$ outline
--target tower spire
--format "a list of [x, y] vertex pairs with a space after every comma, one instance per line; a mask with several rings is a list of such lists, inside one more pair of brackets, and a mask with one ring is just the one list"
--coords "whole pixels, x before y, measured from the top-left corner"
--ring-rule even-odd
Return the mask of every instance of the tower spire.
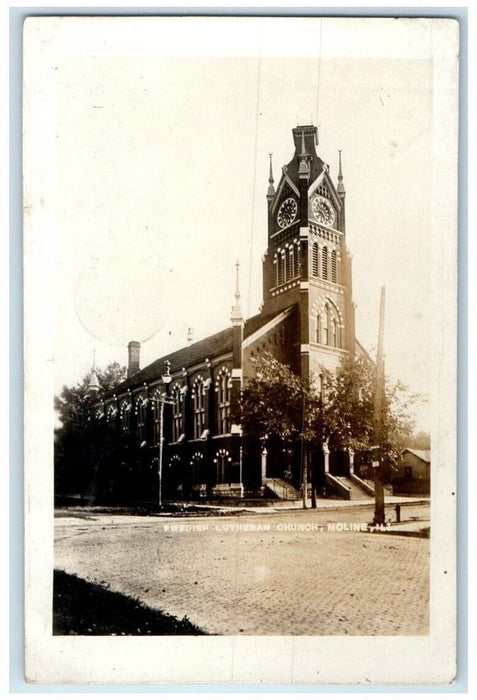
[[240, 303], [239, 277], [239, 272], [240, 264], [238, 259], [235, 264], [236, 269], [236, 273], [235, 298], [235, 302], [233, 306], [231, 312], [231, 320], [233, 325], [242, 324], [243, 322], [243, 318]]
[[269, 184], [267, 192], [267, 198], [270, 203], [275, 194], [274, 182], [272, 168], [272, 153], [269, 153], [270, 164], [269, 175], [269, 181], [268, 179]]
[[88, 389], [90, 393], [95, 393], [99, 392], [100, 388], [96, 371], [95, 358], [96, 352], [94, 348], [93, 353], [93, 361], [90, 379], [88, 385]]
[[338, 194], [343, 195], [345, 195], [345, 190], [343, 182], [342, 167], [341, 156], [342, 150], [340, 149], [338, 150], [339, 156], [339, 168], [338, 181], [337, 190]]

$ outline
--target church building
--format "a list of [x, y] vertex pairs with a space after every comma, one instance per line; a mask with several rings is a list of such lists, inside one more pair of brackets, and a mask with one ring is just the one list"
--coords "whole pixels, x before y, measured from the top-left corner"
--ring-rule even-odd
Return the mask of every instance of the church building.
[[[198, 342], [190, 343], [141, 369], [139, 342], [129, 342], [128, 378], [110, 395], [98, 397], [95, 405], [97, 425], [102, 434], [103, 490], [125, 500], [154, 500], [158, 488], [165, 499], [191, 499], [253, 496], [269, 490], [279, 498], [287, 487], [292, 495], [299, 486], [300, 476], [296, 461], [265, 445], [260, 454], [247, 454], [239, 425], [231, 421], [231, 407], [239, 398], [242, 387], [253, 374], [253, 360], [266, 351], [304, 378], [318, 377], [323, 367], [332, 371], [337, 368], [344, 353], [354, 353], [360, 347], [355, 340], [354, 306], [352, 300], [351, 258], [346, 245], [345, 198], [340, 151], [337, 184], [332, 182], [328, 166], [317, 153], [318, 135], [315, 125], [301, 125], [292, 130], [294, 151], [292, 159], [284, 166], [276, 189], [270, 160], [269, 186], [266, 197], [268, 212], [268, 244], [263, 259], [263, 303], [260, 313], [246, 320], [241, 311], [237, 262], [237, 284], [229, 327]], [[324, 467], [333, 486], [333, 473], [349, 474], [349, 464], [325, 454]]]

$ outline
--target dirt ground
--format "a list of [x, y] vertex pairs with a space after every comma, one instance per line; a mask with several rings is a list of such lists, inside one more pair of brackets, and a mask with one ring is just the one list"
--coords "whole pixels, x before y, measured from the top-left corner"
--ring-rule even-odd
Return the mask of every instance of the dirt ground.
[[[220, 517], [125, 517], [95, 514], [84, 519], [63, 517], [55, 519], [55, 567], [141, 600], [147, 605], [180, 618], [187, 617], [205, 632], [226, 635], [420, 635], [429, 633], [429, 540], [360, 532], [358, 524], [369, 522], [371, 513], [362, 510], [325, 513], [307, 510], [270, 514]], [[417, 506], [410, 518], [422, 517], [423, 509]]]

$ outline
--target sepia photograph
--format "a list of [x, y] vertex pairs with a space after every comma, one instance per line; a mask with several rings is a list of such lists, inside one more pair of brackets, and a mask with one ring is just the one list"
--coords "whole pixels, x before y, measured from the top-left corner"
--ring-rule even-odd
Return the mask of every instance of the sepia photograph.
[[24, 24], [24, 125], [26, 669], [32, 683], [451, 683], [455, 675], [457, 221], [459, 24], [453, 20], [425, 18], [294, 17], [57, 17], [29, 17]]

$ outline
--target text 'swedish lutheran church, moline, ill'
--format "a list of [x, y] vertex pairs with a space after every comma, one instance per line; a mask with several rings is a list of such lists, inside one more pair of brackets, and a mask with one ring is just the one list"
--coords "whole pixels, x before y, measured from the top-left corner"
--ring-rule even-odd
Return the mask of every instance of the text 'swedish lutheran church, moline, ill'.
[[[279, 184], [275, 190], [271, 163], [268, 192], [268, 246], [263, 259], [263, 304], [260, 314], [244, 320], [241, 312], [237, 278], [236, 299], [232, 309], [230, 327], [161, 358], [141, 370], [139, 342], [129, 343], [128, 379], [96, 405], [96, 416], [104, 431], [100, 458], [110, 479], [106, 490], [122, 490], [125, 500], [154, 500], [157, 489], [157, 473], [161, 420], [160, 399], [166, 391], [171, 403], [164, 406], [162, 492], [165, 498], [198, 498], [206, 496], [240, 496], [259, 492], [262, 486], [278, 489], [285, 472], [289, 483], [297, 489], [302, 478], [299, 450], [294, 454], [283, 454], [279, 446], [269, 442], [264, 449], [250, 452], [245, 449], [239, 425], [233, 424], [230, 417], [231, 404], [238, 400], [242, 386], [253, 374], [253, 359], [267, 351], [303, 378], [320, 376], [321, 368], [336, 369], [344, 353], [364, 352], [356, 341], [352, 289], [351, 259], [346, 246], [345, 209], [345, 191], [340, 163], [337, 186], [331, 181], [327, 166], [317, 154], [317, 127], [308, 125], [292, 129], [295, 150], [292, 160], [283, 168]], [[347, 476], [350, 468], [349, 458], [342, 453], [329, 455], [325, 447], [326, 454], [315, 455], [324, 473]], [[170, 368], [171, 380], [167, 387], [160, 378]]]

